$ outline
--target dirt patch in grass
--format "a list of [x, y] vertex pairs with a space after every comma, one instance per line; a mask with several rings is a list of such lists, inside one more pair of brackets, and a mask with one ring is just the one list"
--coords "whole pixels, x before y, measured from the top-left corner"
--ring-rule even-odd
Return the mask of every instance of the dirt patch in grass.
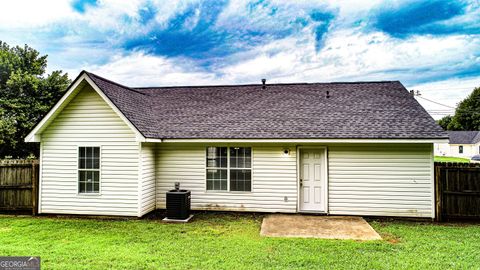
[[383, 232], [385, 233], [379, 233], [384, 241], [386, 241], [392, 244], [397, 244], [401, 242], [401, 238], [391, 233]]

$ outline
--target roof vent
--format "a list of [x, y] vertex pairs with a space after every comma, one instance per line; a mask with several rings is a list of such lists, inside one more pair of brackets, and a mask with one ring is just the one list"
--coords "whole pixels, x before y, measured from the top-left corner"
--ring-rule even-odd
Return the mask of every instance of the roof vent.
[[326, 98], [330, 98], [330, 96], [329, 91], [326, 91]]
[[262, 89], [266, 89], [266, 79], [261, 79], [262, 83]]

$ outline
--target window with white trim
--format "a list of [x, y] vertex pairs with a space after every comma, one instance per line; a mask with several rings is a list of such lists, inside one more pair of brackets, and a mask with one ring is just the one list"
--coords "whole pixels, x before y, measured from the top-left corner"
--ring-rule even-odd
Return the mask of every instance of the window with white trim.
[[250, 147], [207, 147], [206, 152], [206, 160], [207, 164], [206, 173], [207, 190], [230, 191], [251, 191], [252, 168], [251, 159], [252, 152]]
[[99, 193], [100, 179], [100, 147], [79, 147], [78, 152], [78, 181], [79, 187], [78, 189], [79, 193]]
[[462, 154], [463, 152], [463, 146], [461, 146], [463, 145], [459, 146], [459, 153]]

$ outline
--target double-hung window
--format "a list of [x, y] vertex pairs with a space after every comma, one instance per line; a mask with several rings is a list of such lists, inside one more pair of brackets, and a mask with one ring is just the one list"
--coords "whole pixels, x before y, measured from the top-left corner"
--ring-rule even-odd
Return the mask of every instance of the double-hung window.
[[79, 147], [78, 152], [78, 181], [79, 187], [78, 189], [79, 193], [99, 193], [100, 179], [100, 147]]
[[230, 191], [251, 191], [252, 170], [251, 157], [252, 153], [250, 147], [208, 147], [206, 151], [207, 173], [206, 171], [207, 179], [207, 190]]
[[228, 170], [227, 161], [227, 147], [207, 147], [207, 190], [227, 190], [227, 174]]

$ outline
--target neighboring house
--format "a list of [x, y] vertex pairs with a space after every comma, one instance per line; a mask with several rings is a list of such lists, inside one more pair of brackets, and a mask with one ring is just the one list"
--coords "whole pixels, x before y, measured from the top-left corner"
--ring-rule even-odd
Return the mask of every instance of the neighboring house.
[[447, 135], [404, 87], [400, 82], [316, 83], [248, 85], [129, 88], [84, 71], [74, 81], [64, 96], [38, 124], [26, 138], [26, 142], [40, 142], [40, 176], [39, 213], [141, 216], [155, 209], [165, 208], [165, 193], [180, 181], [181, 188], [192, 190], [192, 209], [296, 213], [301, 212], [323, 213], [335, 215], [355, 215], [425, 217], [435, 217], [434, 193], [433, 144], [447, 142]]
[[449, 138], [449, 143], [439, 143], [435, 144], [435, 156], [445, 156], [466, 158], [470, 159], [472, 156], [480, 154], [480, 131], [447, 131]]

